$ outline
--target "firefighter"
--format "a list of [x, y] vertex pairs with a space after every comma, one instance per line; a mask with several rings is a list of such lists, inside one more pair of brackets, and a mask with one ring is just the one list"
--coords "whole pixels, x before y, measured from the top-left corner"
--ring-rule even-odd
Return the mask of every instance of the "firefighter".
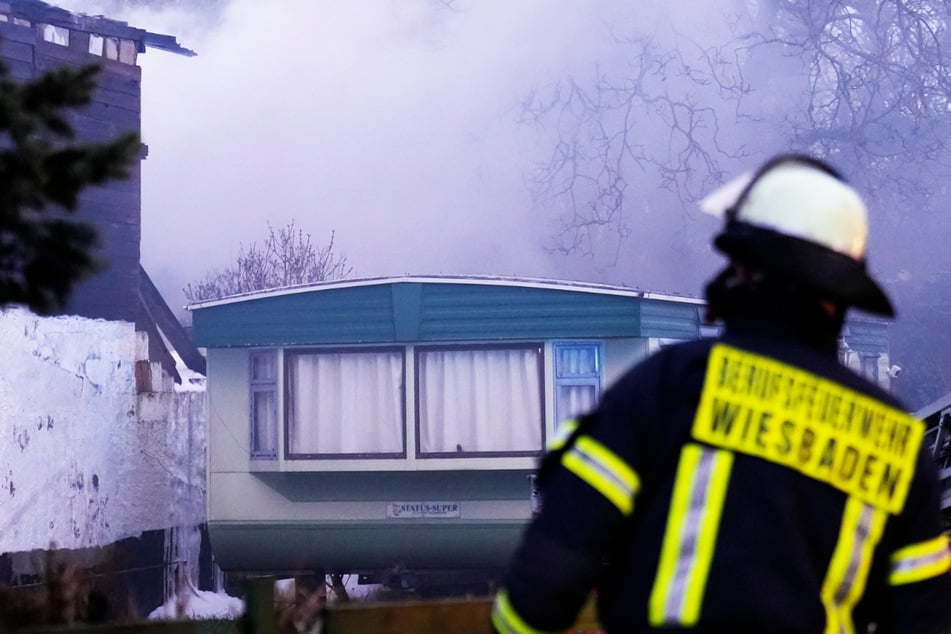
[[866, 271], [867, 210], [861, 198], [830, 166], [806, 156], [784, 155], [767, 162], [741, 186], [726, 186], [705, 201], [726, 203], [724, 227], [713, 243], [730, 261], [705, 287], [709, 316], [725, 324], [722, 337], [669, 346], [632, 368], [604, 394], [596, 410], [567, 425], [540, 465], [541, 509], [528, 528], [493, 601], [492, 624], [498, 633], [565, 632], [593, 591], [597, 598], [599, 619], [607, 632], [784, 633], [946, 633], [951, 627], [951, 552], [941, 531], [937, 471], [922, 447], [924, 425], [906, 414], [895, 398], [838, 362], [838, 345], [846, 311], [852, 307], [889, 318], [895, 315], [888, 297]]

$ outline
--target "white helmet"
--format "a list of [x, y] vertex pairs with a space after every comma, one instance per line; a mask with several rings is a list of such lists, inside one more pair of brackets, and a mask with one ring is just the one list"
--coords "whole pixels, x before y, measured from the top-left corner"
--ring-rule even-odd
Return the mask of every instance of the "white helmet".
[[865, 261], [868, 232], [868, 214], [862, 199], [831, 167], [813, 158], [797, 155], [782, 155], [769, 161], [754, 174], [729, 183], [704, 199], [700, 208], [712, 213], [722, 212], [726, 220], [723, 230], [714, 240], [715, 247], [735, 259], [818, 291], [821, 296], [845, 305], [888, 316], [894, 316], [892, 304], [880, 287], [867, 273]]

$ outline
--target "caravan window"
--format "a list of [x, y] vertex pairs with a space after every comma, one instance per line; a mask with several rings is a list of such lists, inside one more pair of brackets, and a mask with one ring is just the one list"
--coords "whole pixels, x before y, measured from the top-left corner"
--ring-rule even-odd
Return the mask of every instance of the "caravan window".
[[287, 442], [287, 458], [368, 457], [405, 457], [404, 422], [404, 352], [402, 348], [383, 349], [313, 350], [285, 352]]
[[276, 458], [278, 438], [277, 433], [277, 351], [273, 350], [252, 351], [250, 358], [251, 441], [251, 458]]
[[500, 347], [421, 347], [416, 350], [417, 445], [420, 457], [436, 457], [479, 455], [531, 455], [540, 452], [544, 445], [543, 430], [543, 346], [535, 343]]
[[558, 423], [588, 412], [594, 408], [600, 395], [602, 372], [602, 345], [597, 342], [558, 342], [554, 344], [555, 366], [555, 415]]

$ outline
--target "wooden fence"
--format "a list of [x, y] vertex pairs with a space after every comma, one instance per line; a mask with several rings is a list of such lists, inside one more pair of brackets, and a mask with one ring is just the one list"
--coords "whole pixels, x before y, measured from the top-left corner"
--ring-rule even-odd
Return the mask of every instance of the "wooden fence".
[[[273, 580], [261, 579], [249, 584], [246, 600], [244, 617], [237, 620], [206, 620], [142, 621], [93, 625], [81, 624], [39, 627], [17, 630], [13, 634], [61, 634], [78, 632], [84, 634], [279, 634], [301, 631], [323, 634], [487, 634], [490, 630], [491, 598], [404, 602], [357, 602], [330, 604], [319, 611], [314, 622], [295, 627], [290, 623], [281, 623], [281, 616], [275, 608]], [[593, 603], [588, 602], [570, 632], [595, 632], [599, 630]], [[319, 620], [319, 628], [314, 625]]]

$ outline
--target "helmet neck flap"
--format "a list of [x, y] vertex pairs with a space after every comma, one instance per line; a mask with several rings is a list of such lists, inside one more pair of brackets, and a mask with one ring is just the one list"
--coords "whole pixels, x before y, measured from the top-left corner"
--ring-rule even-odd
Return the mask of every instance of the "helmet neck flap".
[[741, 276], [736, 265], [730, 264], [711, 280], [705, 288], [708, 321], [722, 320], [728, 332], [736, 334], [757, 334], [799, 341], [813, 347], [832, 353], [836, 352], [846, 312], [842, 307], [834, 309], [812, 290], [760, 271], [750, 271]]

